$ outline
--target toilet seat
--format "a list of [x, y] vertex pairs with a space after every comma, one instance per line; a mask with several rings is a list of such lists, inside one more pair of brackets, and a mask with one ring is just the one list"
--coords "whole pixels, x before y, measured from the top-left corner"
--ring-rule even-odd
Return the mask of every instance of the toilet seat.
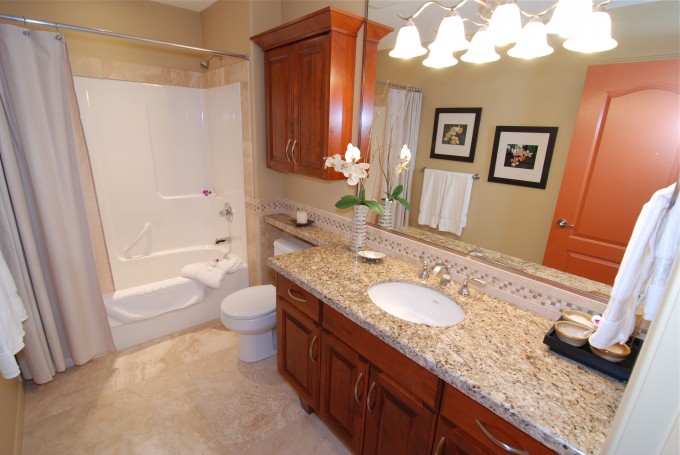
[[276, 288], [272, 285], [261, 285], [241, 289], [227, 296], [221, 303], [221, 310], [224, 315], [229, 318], [239, 320], [246, 320], [262, 318], [274, 313], [276, 309]]

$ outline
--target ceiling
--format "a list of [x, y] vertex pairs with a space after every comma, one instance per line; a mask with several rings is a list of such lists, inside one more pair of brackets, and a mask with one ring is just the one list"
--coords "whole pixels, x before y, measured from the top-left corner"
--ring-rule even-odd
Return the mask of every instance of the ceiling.
[[202, 11], [213, 4], [217, 0], [151, 0], [160, 3], [161, 3], [197, 12], [201, 12]]

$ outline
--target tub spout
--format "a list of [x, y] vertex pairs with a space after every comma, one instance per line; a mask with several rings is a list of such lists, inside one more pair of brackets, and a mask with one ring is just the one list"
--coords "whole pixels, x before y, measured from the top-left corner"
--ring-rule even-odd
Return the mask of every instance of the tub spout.
[[217, 238], [215, 241], [215, 245], [218, 245], [224, 243], [231, 243], [231, 238], [230, 236], [228, 237]]

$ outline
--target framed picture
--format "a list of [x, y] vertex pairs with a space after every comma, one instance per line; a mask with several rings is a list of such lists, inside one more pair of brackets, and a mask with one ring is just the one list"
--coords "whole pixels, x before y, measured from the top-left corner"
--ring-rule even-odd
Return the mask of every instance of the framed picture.
[[546, 188], [549, 171], [558, 129], [557, 127], [531, 127], [497, 126], [496, 128], [488, 181], [542, 189]]
[[468, 162], [473, 162], [478, 134], [482, 108], [436, 108], [432, 144], [430, 157], [434, 158]]

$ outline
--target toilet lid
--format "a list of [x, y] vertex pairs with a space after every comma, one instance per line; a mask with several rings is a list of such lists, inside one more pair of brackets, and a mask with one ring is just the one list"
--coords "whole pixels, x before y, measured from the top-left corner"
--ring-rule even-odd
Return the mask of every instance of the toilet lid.
[[227, 316], [234, 319], [254, 319], [266, 315], [275, 311], [276, 305], [276, 288], [272, 285], [262, 285], [244, 288], [229, 295], [221, 302], [221, 311]]

